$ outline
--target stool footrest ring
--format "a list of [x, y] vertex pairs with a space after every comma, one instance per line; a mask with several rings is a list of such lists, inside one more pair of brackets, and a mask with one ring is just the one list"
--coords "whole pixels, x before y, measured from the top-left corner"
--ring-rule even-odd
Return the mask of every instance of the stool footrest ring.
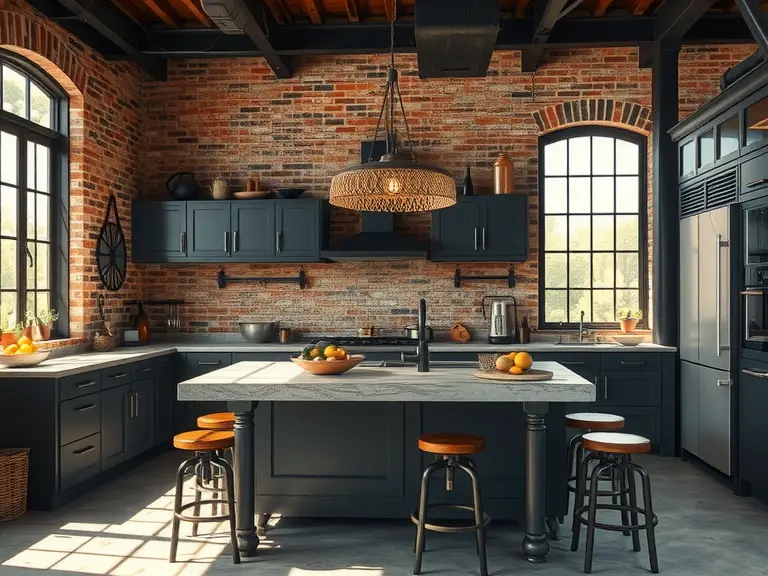
[[192, 502], [182, 505], [179, 512], [174, 515], [181, 520], [194, 523], [211, 522], [221, 522], [229, 520], [229, 515], [207, 516], [189, 516], [181, 513], [184, 511], [199, 505], [211, 504], [215, 503], [225, 505], [226, 501], [210, 499], [212, 500], [202, 500], [198, 502]]
[[[491, 519], [487, 513], [483, 512], [483, 523], [477, 524], [455, 526], [443, 524], [437, 524], [433, 522], [425, 522], [423, 527], [427, 530], [445, 533], [458, 533], [474, 531], [486, 526], [490, 523]], [[432, 509], [453, 509], [469, 511], [474, 513], [474, 509], [472, 506], [446, 503], [435, 503], [427, 505], [427, 510]], [[411, 514], [411, 519], [414, 524], [418, 526], [419, 522], [418, 517], [418, 509]]]
[[[636, 525], [619, 525], [594, 522], [595, 528], [611, 531], [622, 531], [620, 532], [647, 530], [646, 522]], [[626, 506], [611, 504], [598, 503], [595, 510], [603, 510], [626, 511], [632, 513], [642, 514], [645, 519], [647, 511], [643, 508], [634, 508], [631, 506]], [[588, 513], [588, 506], [581, 506], [576, 509], [576, 521], [584, 525], [588, 525], [588, 519], [583, 516]], [[656, 514], [653, 514], [653, 525], [655, 528], [658, 524], [658, 518]]]

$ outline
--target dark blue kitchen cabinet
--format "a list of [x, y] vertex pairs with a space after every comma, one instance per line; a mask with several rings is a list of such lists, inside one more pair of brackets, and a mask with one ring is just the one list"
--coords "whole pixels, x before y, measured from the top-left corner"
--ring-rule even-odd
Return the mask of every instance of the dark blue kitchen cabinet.
[[232, 202], [231, 207], [232, 249], [232, 260], [246, 262], [267, 260], [275, 256], [276, 250], [275, 215], [275, 205], [274, 201], [255, 200], [251, 201]]
[[320, 242], [321, 236], [319, 231], [322, 220], [319, 201], [292, 201], [275, 201], [275, 223], [276, 237], [275, 256], [282, 261], [319, 261], [321, 247]]
[[144, 263], [185, 261], [187, 257], [187, 203], [174, 201], [158, 202], [141, 201], [132, 203], [132, 242], [131, 255], [134, 262]]
[[768, 418], [766, 418], [765, 409], [768, 404], [768, 364], [742, 358], [738, 378], [739, 410], [738, 435], [738, 462], [742, 493], [749, 494], [768, 504]]
[[437, 261], [473, 262], [490, 261], [525, 261], [528, 257], [528, 195], [518, 194], [510, 195], [495, 195], [459, 197], [455, 206], [432, 212], [432, 250], [431, 259]]
[[101, 392], [102, 407], [101, 418], [102, 464], [102, 470], [106, 470], [129, 459], [128, 421], [130, 414], [130, 384], [124, 384]]
[[[185, 353], [184, 358], [184, 380], [188, 380], [230, 365], [232, 361], [232, 355], [228, 353]], [[195, 402], [183, 402], [185, 415], [184, 414], [185, 430], [192, 430], [197, 429], [197, 418], [202, 415], [227, 411], [226, 402], [209, 401]]]
[[176, 382], [174, 375], [175, 354], [158, 359], [154, 371], [155, 392], [154, 401], [154, 418], [155, 422], [154, 445], [170, 446], [174, 434], [177, 429], [176, 403]]
[[187, 228], [189, 235], [188, 255], [190, 260], [222, 261], [229, 258], [231, 250], [230, 242], [231, 238], [230, 211], [231, 202], [204, 201], [189, 202], [187, 209]]
[[154, 447], [154, 432], [155, 418], [154, 414], [155, 402], [155, 383], [153, 378], [148, 378], [131, 383], [131, 393], [133, 397], [133, 412], [128, 422], [128, 435], [129, 457], [136, 456]]

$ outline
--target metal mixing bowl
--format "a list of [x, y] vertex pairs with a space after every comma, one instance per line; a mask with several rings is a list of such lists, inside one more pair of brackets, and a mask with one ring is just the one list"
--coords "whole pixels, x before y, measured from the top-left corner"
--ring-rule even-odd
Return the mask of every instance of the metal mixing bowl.
[[240, 322], [239, 325], [240, 331], [243, 337], [248, 341], [254, 343], [262, 343], [277, 339], [276, 338], [279, 323], [275, 322]]

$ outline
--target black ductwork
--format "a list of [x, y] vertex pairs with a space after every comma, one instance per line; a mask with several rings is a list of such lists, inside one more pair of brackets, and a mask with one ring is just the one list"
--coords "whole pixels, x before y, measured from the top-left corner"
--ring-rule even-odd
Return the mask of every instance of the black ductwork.
[[449, 2], [442, 0], [415, 0], [415, 34], [419, 73], [420, 78], [465, 77], [486, 77], [500, 27], [500, 13], [498, 0], [453, 0]]
[[768, 16], [762, 9], [759, 0], [735, 0], [736, 4], [752, 35], [758, 45], [758, 50], [725, 72], [720, 78], [720, 89], [724, 90], [748, 74], [768, 59]]

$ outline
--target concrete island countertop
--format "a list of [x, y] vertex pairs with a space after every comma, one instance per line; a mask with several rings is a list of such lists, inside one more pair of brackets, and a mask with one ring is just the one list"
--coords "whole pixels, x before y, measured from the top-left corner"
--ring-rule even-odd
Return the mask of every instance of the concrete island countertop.
[[[0, 368], [0, 380], [4, 378], [56, 378], [153, 358], [178, 352], [239, 353], [280, 353], [288, 356], [301, 350], [308, 342], [255, 344], [233, 339], [214, 339], [210, 341], [179, 341], [165, 340], [139, 347], [121, 347], [109, 352], [90, 352], [77, 354], [53, 356], [38, 366], [29, 368]], [[536, 342], [524, 345], [496, 345], [481, 341], [462, 344], [450, 342], [430, 342], [430, 350], [435, 353], [486, 352], [528, 351], [533, 353], [554, 352], [613, 352], [634, 353], [657, 352], [675, 352], [676, 348], [648, 343], [633, 347], [614, 344], [580, 345], [561, 345], [545, 342]], [[411, 350], [413, 346], [382, 345], [374, 346], [347, 347], [348, 351], [354, 353], [398, 353]]]
[[477, 368], [435, 368], [427, 372], [419, 372], [413, 367], [357, 367], [343, 375], [333, 376], [319, 376], [310, 374], [292, 362], [261, 362], [243, 361], [178, 384], [178, 399], [183, 401], [329, 401], [464, 402], [591, 402], [595, 400], [596, 388], [594, 384], [556, 362], [534, 362], [534, 368], [553, 371], [553, 379], [541, 382], [511, 382], [483, 380], [474, 376]]

